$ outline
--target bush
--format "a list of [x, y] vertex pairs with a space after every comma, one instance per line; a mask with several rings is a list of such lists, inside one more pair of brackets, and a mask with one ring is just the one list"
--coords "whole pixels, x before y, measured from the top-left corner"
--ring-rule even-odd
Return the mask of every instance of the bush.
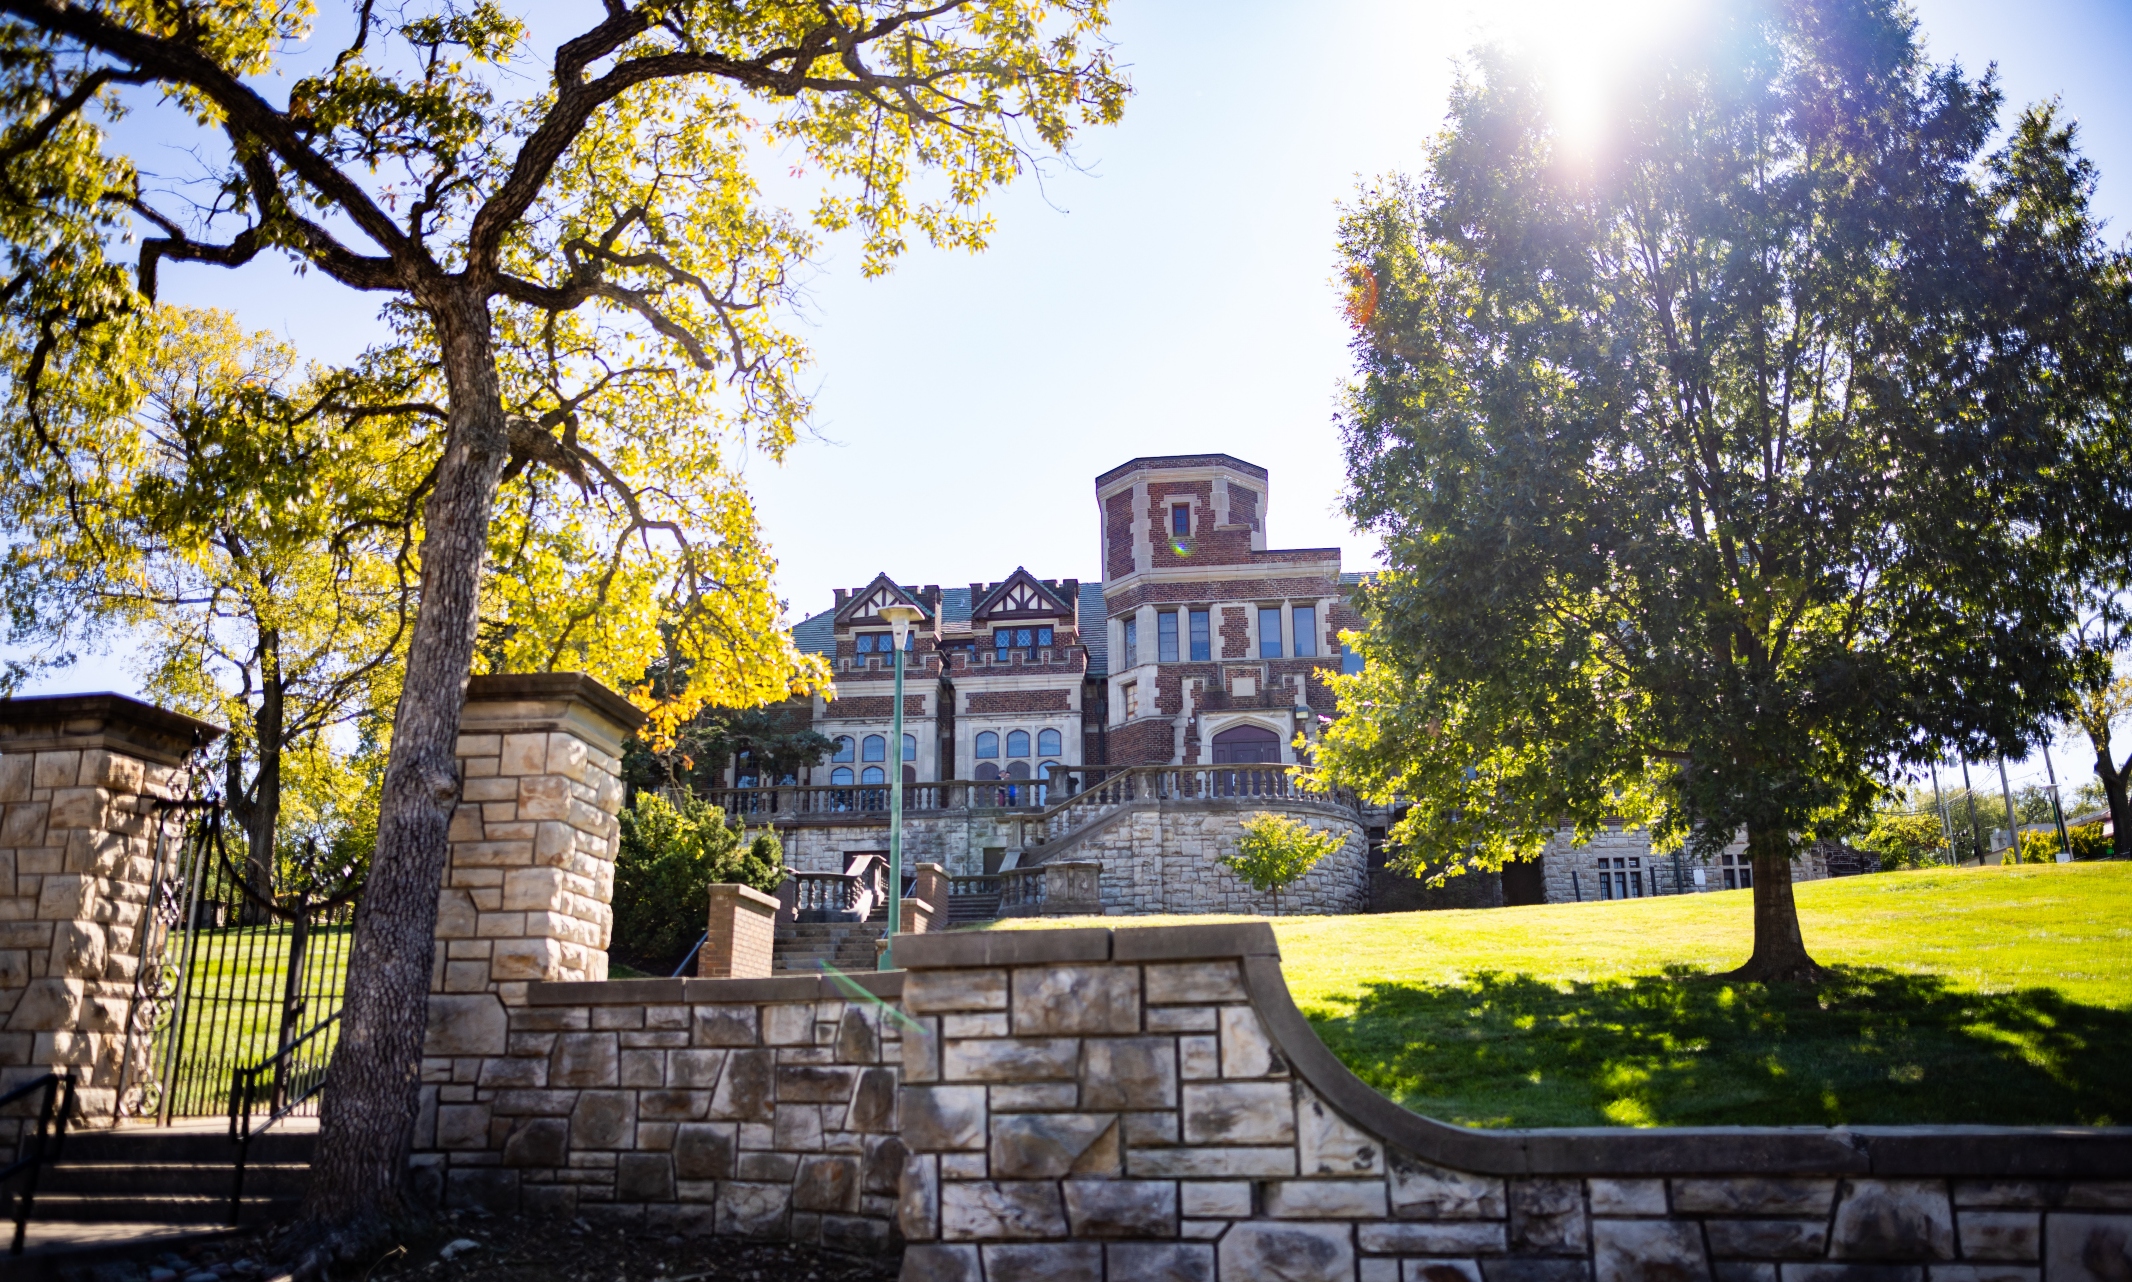
[[643, 791], [621, 815], [613, 901], [614, 923], [612, 953], [618, 960], [653, 974], [669, 974], [701, 937], [707, 923], [708, 887], [715, 883], [738, 883], [772, 894], [784, 878], [781, 846], [773, 833], [762, 833], [750, 840], [743, 828], [729, 825], [723, 810], [693, 797], [678, 808], [658, 793]]
[[2114, 844], [2111, 837], [2103, 832], [2100, 821], [2070, 828], [2068, 831], [2074, 858], [2078, 860], [2105, 859], [2114, 855]]
[[1884, 812], [1875, 816], [1871, 829], [1855, 845], [1878, 856], [1882, 870], [1920, 867], [1943, 862], [1948, 847], [1939, 817], [1929, 814]]

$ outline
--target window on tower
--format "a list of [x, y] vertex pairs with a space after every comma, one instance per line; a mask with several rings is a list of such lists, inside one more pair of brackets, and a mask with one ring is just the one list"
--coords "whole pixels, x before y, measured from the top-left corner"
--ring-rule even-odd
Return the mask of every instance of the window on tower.
[[1316, 634], [1315, 606], [1299, 606], [1292, 609], [1294, 639], [1293, 654], [1298, 657], [1315, 657], [1318, 653], [1318, 640]]
[[1259, 653], [1261, 658], [1279, 658], [1283, 655], [1281, 609], [1276, 607], [1260, 607], [1258, 612], [1259, 626]]
[[1179, 658], [1178, 629], [1178, 617], [1175, 611], [1166, 611], [1157, 615], [1158, 629], [1158, 662], [1167, 663], [1177, 662]]
[[1211, 660], [1211, 641], [1210, 610], [1196, 609], [1189, 612], [1190, 641], [1190, 657], [1194, 662]]
[[1191, 510], [1189, 504], [1173, 504], [1170, 510], [1170, 534], [1176, 538], [1185, 538], [1191, 534]]

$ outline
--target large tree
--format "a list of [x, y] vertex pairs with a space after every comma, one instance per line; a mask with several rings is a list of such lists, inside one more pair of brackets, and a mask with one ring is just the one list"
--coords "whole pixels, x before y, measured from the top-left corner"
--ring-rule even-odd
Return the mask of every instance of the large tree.
[[1595, 139], [1558, 127], [1541, 77], [1512, 54], [1481, 51], [1420, 176], [1366, 189], [1342, 223], [1359, 373], [1343, 414], [1354, 518], [1383, 535], [1387, 568], [1363, 596], [1372, 628], [1321, 757], [1334, 779], [1414, 804], [1394, 834], [1411, 862], [1490, 866], [1536, 855], [1565, 823], [1585, 835], [1613, 817], [1646, 823], [1706, 858], [1744, 832], [1754, 868], [1754, 946], [1743, 979], [1815, 978], [1794, 910], [1790, 869], [1799, 841], [1856, 830], [1887, 773], [1958, 748], [1974, 757], [2014, 752], [2037, 733], [2068, 675], [2055, 641], [2068, 616], [2044, 530], [2067, 498], [2079, 431], [2047, 385], [2087, 375], [2068, 323], [2091, 280], [2077, 256], [2093, 251], [2069, 136], [2044, 108], [2001, 135], [1994, 83], [1924, 61], [1912, 17], [1892, 0], [1740, 0], [1626, 77], [1611, 126]]
[[[83, 646], [129, 641], [152, 697], [232, 727], [221, 743], [223, 798], [245, 839], [246, 921], [257, 921], [276, 888], [277, 842], [288, 819], [308, 829], [366, 826], [375, 798], [351, 759], [383, 745], [415, 604], [411, 527], [398, 519], [427, 461], [399, 415], [348, 414], [349, 379], [300, 368], [295, 352], [266, 334], [245, 334], [226, 313], [165, 307], [141, 318], [123, 355], [49, 380], [42, 400], [44, 431], [65, 449], [22, 448], [0, 505], [0, 597], [9, 607], [0, 635], [16, 652], [19, 675], [66, 664]], [[23, 444], [24, 406], [0, 409], [0, 438]]]
[[[271, 254], [387, 301], [402, 340], [378, 360], [409, 359], [433, 373], [431, 391], [407, 406], [439, 427], [421, 518], [421, 591], [384, 780], [374, 864], [357, 923], [341, 1034], [305, 1216], [342, 1244], [360, 1240], [396, 1211], [416, 1102], [436, 903], [458, 773], [453, 752], [465, 680], [476, 658], [499, 483], [514, 470], [542, 473], [541, 518], [520, 523], [527, 550], [570, 549], [605, 529], [640, 547], [662, 538], [667, 598], [684, 607], [662, 632], [678, 639], [702, 699], [731, 707], [778, 697], [813, 674], [759, 603], [763, 567], [743, 495], [722, 484], [669, 492], [670, 479], [734, 475], [720, 442], [740, 435], [778, 454], [807, 408], [794, 380], [804, 353], [775, 324], [813, 237], [761, 199], [749, 174], [761, 162], [824, 176], [816, 226], [857, 232], [866, 271], [882, 271], [914, 231], [941, 245], [982, 245], [981, 198], [1085, 124], [1116, 119], [1126, 90], [1105, 45], [1103, 0], [709, 4], [606, 0], [591, 25], [534, 57], [523, 23], [494, 4], [346, 5], [334, 29], [314, 31], [309, 6], [238, 3], [0, 0], [0, 301], [21, 353], [10, 370], [32, 448], [55, 448], [36, 398], [54, 364], [94, 364], [170, 262], [238, 266]], [[560, 610], [488, 636], [496, 656], [598, 651], [597, 615]], [[161, 127], [154, 155], [200, 157], [190, 183], [157, 176], [123, 147], [143, 140], [141, 114]], [[652, 591], [619, 555], [591, 589]], [[123, 134], [98, 120], [125, 105], [138, 116]], [[330, 58], [304, 55], [312, 39], [332, 41]]]

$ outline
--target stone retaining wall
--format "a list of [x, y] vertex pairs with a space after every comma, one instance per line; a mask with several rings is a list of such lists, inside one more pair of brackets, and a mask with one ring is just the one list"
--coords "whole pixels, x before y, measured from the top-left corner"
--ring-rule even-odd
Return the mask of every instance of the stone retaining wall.
[[1400, 1109], [1340, 1066], [1290, 1000], [1269, 926], [1237, 925], [941, 933], [896, 939], [897, 971], [856, 981], [902, 1014], [818, 978], [531, 984], [505, 1025], [460, 1045], [433, 1033], [417, 1161], [421, 1184], [451, 1203], [640, 1226], [646, 1231], [788, 1237], [850, 1250], [879, 1251], [901, 1230], [909, 1282], [2049, 1282], [2123, 1282], [2132, 1276], [2132, 1130], [1961, 1127], [1479, 1131], [1438, 1123]]
[[1243, 817], [1265, 809], [1303, 819], [1314, 832], [1342, 832], [1345, 843], [1277, 898], [1280, 915], [1341, 914], [1363, 912], [1368, 900], [1367, 836], [1359, 821], [1327, 807], [1299, 807], [1272, 800], [1262, 802], [1154, 801], [1136, 803], [1099, 822], [1097, 830], [1062, 847], [1062, 852], [1044, 858], [1100, 862], [1103, 912], [1116, 915], [1149, 914], [1272, 913], [1275, 897], [1258, 893], [1217, 861], [1237, 850]]
[[[898, 1024], [885, 1007], [822, 978], [531, 983], [524, 1005], [501, 1007], [492, 1027], [463, 1020], [430, 1030], [414, 1160], [416, 1189], [449, 1205], [638, 1228], [651, 1233], [789, 1238], [851, 1252], [886, 1249], [904, 1151], [897, 1134]], [[860, 990], [895, 997], [901, 974], [857, 976]]]
[[897, 942], [906, 1006], [927, 1028], [904, 1038], [903, 1139], [910, 1150], [899, 1219], [910, 1244], [903, 1277], [938, 1282], [1213, 1282], [1928, 1282], [2117, 1282], [2132, 1275], [2132, 1132], [1982, 1128], [1476, 1131], [1437, 1123], [1399, 1109], [1333, 1059], [1287, 996], [1270, 928], [1253, 925], [954, 934]]

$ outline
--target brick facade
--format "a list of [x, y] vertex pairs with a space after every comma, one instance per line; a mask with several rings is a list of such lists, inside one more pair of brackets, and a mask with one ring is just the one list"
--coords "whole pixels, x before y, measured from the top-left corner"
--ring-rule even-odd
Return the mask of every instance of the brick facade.
[[1054, 688], [1016, 691], [980, 691], [969, 694], [965, 710], [970, 713], [1062, 712], [1071, 710], [1073, 690]]

